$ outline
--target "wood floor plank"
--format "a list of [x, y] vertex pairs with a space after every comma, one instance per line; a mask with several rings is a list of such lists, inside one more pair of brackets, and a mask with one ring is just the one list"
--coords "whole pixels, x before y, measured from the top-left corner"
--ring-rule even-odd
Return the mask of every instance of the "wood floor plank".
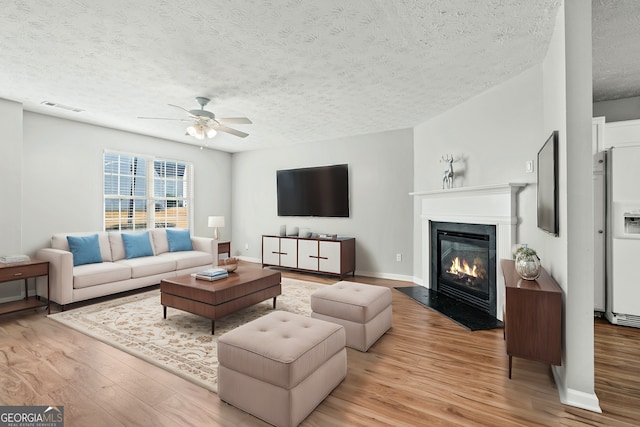
[[[512, 380], [507, 379], [508, 361], [502, 330], [470, 332], [443, 316], [417, 303], [406, 295], [393, 290], [393, 326], [366, 354], [348, 348], [348, 373], [344, 381], [301, 424], [306, 427], [451, 425], [472, 426], [639, 426], [640, 419], [640, 329], [612, 325], [603, 319], [594, 319], [595, 387], [603, 412], [599, 414], [561, 404], [550, 368], [545, 364], [514, 358]], [[43, 310], [32, 310], [0, 317], [0, 405], [52, 404], [65, 406], [66, 425], [173, 425], [268, 426], [264, 422], [219, 400], [217, 395], [155, 366], [46, 318]], [[325, 284], [336, 283], [336, 277], [304, 274], [282, 270], [283, 276]], [[413, 285], [406, 282], [356, 276], [347, 279], [388, 287]]]
[[82, 392], [72, 386], [72, 385], [68, 384], [49, 393], [47, 403], [56, 402], [64, 402], [65, 425], [101, 427], [109, 427], [126, 426], [125, 424], [113, 417], [111, 413], [100, 406], [95, 400], [95, 395], [89, 395]]

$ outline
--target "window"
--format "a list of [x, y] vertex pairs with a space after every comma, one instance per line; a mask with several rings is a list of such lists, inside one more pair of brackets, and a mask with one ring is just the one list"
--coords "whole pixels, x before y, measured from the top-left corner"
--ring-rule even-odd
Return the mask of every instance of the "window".
[[104, 157], [104, 230], [131, 230], [174, 227], [181, 228], [191, 228], [192, 220], [191, 204], [192, 174], [192, 165], [177, 161], [154, 159], [148, 157], [105, 152]]

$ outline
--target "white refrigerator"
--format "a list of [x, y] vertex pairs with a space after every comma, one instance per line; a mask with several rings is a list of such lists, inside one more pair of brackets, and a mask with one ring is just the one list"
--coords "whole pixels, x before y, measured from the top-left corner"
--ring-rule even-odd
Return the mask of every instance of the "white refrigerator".
[[607, 155], [607, 266], [606, 316], [611, 323], [640, 328], [640, 145], [636, 146], [611, 147]]

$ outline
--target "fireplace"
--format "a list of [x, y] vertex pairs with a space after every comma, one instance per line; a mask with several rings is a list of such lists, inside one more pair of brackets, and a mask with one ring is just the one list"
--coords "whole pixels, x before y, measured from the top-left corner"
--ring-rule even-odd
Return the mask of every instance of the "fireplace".
[[445, 222], [431, 221], [431, 286], [433, 290], [454, 298], [491, 315], [496, 317], [496, 229], [493, 225]]
[[[488, 225], [493, 227], [495, 247], [495, 263], [489, 263], [494, 273], [499, 269], [498, 263], [499, 259], [512, 257], [511, 249], [516, 242], [516, 234], [518, 222], [518, 193], [527, 185], [522, 183], [509, 183], [472, 187], [464, 187], [445, 190], [419, 191], [410, 194], [420, 200], [422, 206], [420, 214], [421, 226], [422, 273], [419, 283], [433, 291], [438, 287], [437, 276], [432, 275], [439, 263], [432, 262], [432, 253], [438, 249], [433, 246], [431, 224], [435, 222], [445, 222], [457, 224], [475, 224]], [[500, 274], [496, 274], [494, 282], [496, 289], [490, 287], [489, 291], [494, 292], [495, 304], [488, 312], [495, 314], [497, 320], [502, 320], [503, 308], [505, 301], [505, 288], [504, 277]], [[491, 234], [475, 231], [461, 230], [470, 234]]]

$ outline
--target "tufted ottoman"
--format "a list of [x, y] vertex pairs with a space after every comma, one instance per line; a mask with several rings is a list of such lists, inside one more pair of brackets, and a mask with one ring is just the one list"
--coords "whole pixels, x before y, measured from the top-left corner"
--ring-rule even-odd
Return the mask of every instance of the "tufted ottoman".
[[313, 293], [310, 298], [310, 303], [312, 311], [311, 317], [336, 323], [344, 326], [346, 331], [346, 346], [365, 352], [392, 326], [391, 290], [389, 288], [347, 281], [341, 281]]
[[275, 311], [222, 335], [218, 342], [218, 396], [224, 401], [276, 426], [296, 426], [312, 412], [346, 376], [347, 364], [345, 344], [345, 329], [339, 325], [284, 311]]

